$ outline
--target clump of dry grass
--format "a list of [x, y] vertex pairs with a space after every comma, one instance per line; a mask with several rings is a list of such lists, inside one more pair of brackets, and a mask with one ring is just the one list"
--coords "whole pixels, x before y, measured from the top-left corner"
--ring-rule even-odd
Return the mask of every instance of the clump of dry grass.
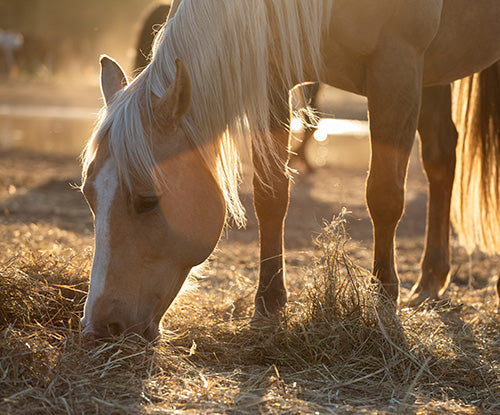
[[244, 295], [224, 293], [221, 301], [217, 292], [190, 292], [170, 309], [163, 323], [164, 335], [157, 345], [147, 344], [139, 338], [119, 338], [113, 343], [81, 344], [78, 322], [87, 288], [88, 255], [60, 257], [26, 252], [0, 266], [0, 413], [171, 413], [177, 410], [195, 413], [345, 413], [367, 411], [397, 412], [462, 413], [494, 412], [500, 410], [499, 324], [491, 310], [479, 307], [471, 297], [472, 306], [460, 305], [455, 301], [397, 312], [380, 294], [378, 287], [369, 274], [352, 263], [344, 248], [348, 242], [342, 215], [326, 226], [317, 241], [323, 253], [305, 272], [308, 283], [302, 292], [296, 293], [279, 322], [251, 320], [253, 286], [243, 287]]
[[0, 292], [2, 293], [2, 306], [0, 310], [0, 324], [20, 328], [24, 328], [31, 325], [77, 329], [79, 319], [78, 314], [82, 309], [87, 286], [87, 275], [82, 272], [83, 264], [89, 260], [85, 257], [82, 264], [75, 255], [70, 253], [70, 257], [56, 257], [48, 253], [36, 254], [32, 252], [22, 252], [1, 266]]
[[11, 413], [91, 413], [111, 409], [120, 412], [136, 412], [136, 396], [141, 390], [139, 379], [151, 363], [151, 345], [138, 338], [119, 339], [113, 344], [84, 345], [81, 341], [79, 323], [88, 286], [88, 271], [89, 255], [73, 255], [56, 257], [47, 253], [23, 252], [3, 264], [0, 269], [0, 398], [0, 412]]

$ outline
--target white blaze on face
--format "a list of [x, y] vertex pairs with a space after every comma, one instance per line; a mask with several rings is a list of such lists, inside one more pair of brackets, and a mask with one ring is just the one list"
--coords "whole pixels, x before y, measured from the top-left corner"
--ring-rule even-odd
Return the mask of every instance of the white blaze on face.
[[82, 326], [91, 331], [91, 327], [84, 327], [89, 324], [91, 320], [92, 309], [95, 302], [104, 291], [106, 277], [110, 260], [110, 212], [118, 184], [118, 180], [114, 163], [110, 157], [105, 163], [99, 172], [94, 183], [94, 187], [96, 191], [95, 233], [94, 255], [91, 273], [89, 292], [84, 309], [84, 316], [82, 320]]

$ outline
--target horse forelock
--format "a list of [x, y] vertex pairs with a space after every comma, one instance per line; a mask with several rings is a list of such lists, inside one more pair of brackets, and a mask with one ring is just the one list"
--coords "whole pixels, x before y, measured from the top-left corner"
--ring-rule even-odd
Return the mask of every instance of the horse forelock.
[[152, 112], [151, 95], [147, 91], [145, 83], [138, 76], [128, 87], [116, 93], [110, 104], [102, 108], [99, 115], [92, 135], [82, 155], [82, 179], [85, 179], [89, 167], [94, 159], [101, 144], [105, 144], [108, 148], [115, 165], [120, 182], [132, 190], [132, 183], [137, 180], [141, 182], [150, 182], [154, 169], [155, 164], [151, 142], [151, 125], [153, 121], [151, 117]]
[[[276, 91], [282, 92], [299, 81], [304, 81], [304, 62], [312, 62], [314, 68], [318, 68], [321, 34], [328, 23], [333, 0], [261, 0], [251, 1], [243, 0], [218, 2], [215, 7], [213, 0], [183, 0], [174, 15], [157, 35], [153, 49], [153, 59], [143, 72], [124, 90], [118, 93], [109, 107], [102, 114], [84, 155], [84, 166], [89, 164], [96, 152], [101, 137], [107, 134], [111, 153], [121, 180], [130, 187], [133, 177], [142, 180], [150, 179], [155, 163], [148, 123], [153, 122], [151, 96], [161, 97], [175, 78], [176, 70], [175, 59], [180, 58], [189, 70], [192, 85], [191, 108], [181, 121], [181, 127], [191, 144], [197, 149], [222, 190], [229, 214], [239, 223], [244, 222], [244, 210], [238, 197], [238, 185], [240, 181], [240, 154], [249, 154], [252, 150], [269, 164], [277, 162], [276, 151], [270, 133], [270, 121], [272, 116], [271, 97]], [[280, 73], [272, 73], [278, 62]], [[158, 178], [168, 183], [168, 178]]]

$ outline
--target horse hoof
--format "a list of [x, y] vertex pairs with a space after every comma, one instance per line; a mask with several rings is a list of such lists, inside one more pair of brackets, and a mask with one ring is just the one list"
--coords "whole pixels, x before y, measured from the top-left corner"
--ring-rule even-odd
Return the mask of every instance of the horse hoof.
[[258, 307], [256, 306], [252, 317], [252, 321], [260, 321], [275, 320], [279, 320], [282, 314], [283, 308], [278, 308], [274, 310], [270, 311], [267, 308], [263, 307]]
[[280, 325], [281, 321], [281, 314], [267, 315], [262, 314], [256, 310], [253, 315], [250, 321], [250, 328], [260, 331], [275, 330]]
[[429, 291], [428, 290], [420, 289], [416, 288], [418, 289], [413, 289], [410, 293], [409, 297], [405, 303], [408, 307], [416, 307], [429, 300], [438, 300], [439, 298], [438, 296], [433, 294]]

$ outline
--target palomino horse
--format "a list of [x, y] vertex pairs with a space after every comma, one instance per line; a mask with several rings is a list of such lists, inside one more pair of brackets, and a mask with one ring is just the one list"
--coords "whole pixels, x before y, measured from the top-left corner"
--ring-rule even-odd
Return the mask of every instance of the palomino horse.
[[[82, 322], [86, 337], [104, 337], [129, 330], [154, 340], [162, 316], [177, 294], [191, 268], [205, 260], [215, 247], [228, 216], [241, 225], [245, 214], [238, 197], [239, 155], [252, 151], [254, 167], [254, 203], [260, 230], [260, 278], [255, 301], [255, 315], [276, 315], [286, 303], [284, 279], [283, 226], [289, 199], [289, 176], [286, 169], [289, 135], [284, 121], [289, 119], [288, 91], [302, 81], [322, 82], [367, 96], [370, 116], [371, 158], [366, 194], [374, 229], [373, 274], [379, 279], [386, 294], [397, 304], [400, 293], [394, 255], [394, 233], [403, 211], [406, 170], [417, 126], [421, 133], [424, 164], [430, 188], [427, 237], [420, 278], [413, 289], [411, 302], [439, 296], [448, 283], [449, 264], [450, 205], [455, 165], [456, 130], [451, 120], [450, 83], [490, 66], [500, 58], [500, 4], [495, 0], [335, 0], [279, 0], [229, 1], [185, 0], [173, 4], [168, 22], [156, 38], [152, 62], [129, 86], [119, 65], [105, 56], [101, 60], [101, 86], [106, 105], [84, 155], [82, 190], [95, 216], [95, 248], [89, 293]], [[464, 243], [492, 251], [499, 251], [498, 129], [499, 89], [483, 88], [499, 78], [495, 66], [462, 86], [458, 103], [465, 133], [459, 146], [453, 213]], [[486, 122], [473, 121], [476, 104], [486, 112]], [[470, 136], [476, 132], [484, 133], [474, 141]], [[483, 99], [492, 99], [489, 105], [481, 106]]]

